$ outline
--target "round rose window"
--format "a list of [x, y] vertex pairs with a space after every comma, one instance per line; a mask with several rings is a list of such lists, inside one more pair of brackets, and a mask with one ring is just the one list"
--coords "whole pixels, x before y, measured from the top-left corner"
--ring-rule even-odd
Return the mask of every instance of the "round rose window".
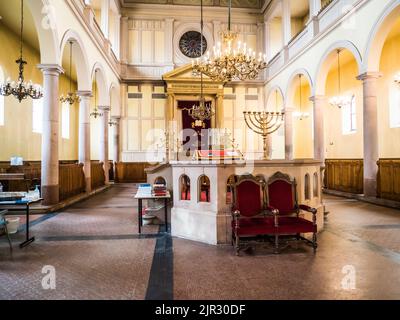
[[179, 47], [182, 53], [187, 57], [192, 58], [196, 58], [200, 57], [206, 52], [207, 48], [207, 42], [204, 36], [203, 37], [203, 51], [201, 54], [201, 33], [200, 33], [196, 31], [189, 31], [184, 34], [181, 38], [179, 42]]

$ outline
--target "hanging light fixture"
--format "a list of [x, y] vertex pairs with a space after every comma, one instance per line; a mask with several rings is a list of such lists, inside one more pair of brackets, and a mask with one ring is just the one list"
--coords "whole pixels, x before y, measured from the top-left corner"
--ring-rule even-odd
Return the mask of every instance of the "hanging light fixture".
[[259, 53], [258, 57], [256, 56], [256, 52], [247, 47], [246, 43], [237, 42], [238, 34], [231, 30], [231, 18], [232, 0], [229, 0], [229, 11], [228, 30], [221, 33], [222, 45], [220, 41], [213, 49], [213, 55], [208, 51], [204, 58], [198, 58], [192, 61], [192, 65], [194, 74], [203, 73], [213, 80], [225, 83], [230, 82], [233, 80], [239, 80], [243, 81], [248, 80], [253, 80], [257, 78], [259, 74], [259, 72], [267, 67], [266, 56], [265, 54]]
[[[207, 105], [204, 96], [203, 87], [203, 73], [200, 74], [201, 80], [201, 92], [199, 104], [195, 104], [189, 112], [189, 114], [195, 121], [194, 126], [197, 127], [203, 127], [204, 123], [204, 121], [209, 120], [213, 117], [215, 113], [213, 112], [212, 107]], [[201, 52], [203, 52], [203, 45], [204, 47], [203, 40], [204, 23], [203, 18], [203, 0], [201, 0]]]
[[90, 116], [96, 119], [99, 117], [101, 117], [104, 115], [100, 112], [99, 112], [97, 104], [97, 83], [96, 79], [97, 73], [97, 69], [95, 72], [95, 84], [94, 88], [95, 94], [94, 92], [95, 102], [95, 107], [94, 112], [91, 113]]
[[72, 92], [72, 61], [73, 47], [73, 43], [74, 42], [70, 41], [70, 61], [69, 59], [70, 66], [69, 75], [70, 81], [70, 85], [68, 94], [66, 96], [62, 95], [60, 98], [60, 102], [63, 103], [68, 103], [71, 105], [78, 103], [81, 101], [80, 97], [76, 95], [76, 94]]
[[400, 72], [396, 74], [394, 80], [394, 82], [400, 85]]
[[351, 102], [351, 97], [343, 95], [341, 95], [341, 80], [340, 57], [341, 49], [337, 50], [338, 66], [338, 95], [333, 97], [329, 100], [329, 103], [333, 106], [340, 108], [350, 104]]
[[37, 84], [33, 84], [30, 80], [27, 84], [24, 79], [24, 66], [28, 63], [23, 58], [23, 42], [24, 20], [24, 0], [21, 0], [21, 16], [20, 39], [20, 57], [16, 62], [19, 67], [19, 76], [17, 82], [11, 82], [9, 78], [5, 83], [1, 84], [0, 89], [0, 94], [3, 96], [14, 96], [20, 103], [29, 97], [33, 99], [39, 99], [43, 97], [43, 94], [41, 86]]
[[299, 105], [300, 111], [295, 112], [294, 111], [293, 116], [301, 121], [301, 120], [306, 119], [310, 116], [308, 112], [302, 112], [302, 98], [303, 100], [302, 93], [302, 76], [300, 73], [299, 78], [299, 84], [300, 88], [299, 99]]

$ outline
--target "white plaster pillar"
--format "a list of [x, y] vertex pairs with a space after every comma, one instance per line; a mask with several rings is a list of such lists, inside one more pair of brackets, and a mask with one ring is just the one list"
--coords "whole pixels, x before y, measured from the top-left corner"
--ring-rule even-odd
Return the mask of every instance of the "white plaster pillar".
[[[221, 41], [220, 37], [221, 27], [221, 21], [216, 21], [218, 20], [214, 21], [213, 22], [213, 28], [214, 44], [216, 44], [220, 41]], [[209, 44], [210, 46], [210, 53], [212, 48], [211, 44]]]
[[59, 77], [63, 70], [59, 65], [39, 65], [38, 67], [43, 73], [44, 92], [43, 113], [41, 157], [41, 195], [44, 200], [43, 205], [51, 205], [59, 203]]
[[120, 162], [120, 120], [121, 118], [113, 115], [112, 120], [115, 124], [113, 127], [113, 148], [112, 146], [113, 161], [117, 163]]
[[110, 4], [110, 0], [102, 0], [101, 5], [101, 29], [106, 39], [107, 38], [108, 40], [109, 34], [109, 16]]
[[292, 38], [291, 23], [291, 15], [290, 4], [290, 0], [282, 0], [282, 23], [283, 39], [283, 43], [284, 47], [288, 45]]
[[356, 78], [359, 80], [363, 81], [363, 110], [364, 156], [364, 195], [370, 197], [377, 197], [377, 177], [378, 169], [377, 162], [379, 159], [378, 126], [377, 102], [378, 88], [378, 80], [382, 75], [379, 73], [365, 73]]
[[314, 96], [309, 99], [313, 102], [314, 137], [314, 159], [321, 160], [324, 165], [325, 159], [325, 155], [324, 124], [324, 114], [323, 112], [326, 101], [325, 96]]
[[168, 19], [165, 19], [165, 63], [169, 65], [173, 65], [174, 64], [173, 53], [173, 45], [174, 23], [174, 19], [170, 18], [166, 18]]
[[84, 164], [84, 171], [86, 187], [86, 192], [89, 193], [91, 192], [91, 163], [90, 150], [91, 146], [90, 137], [90, 108], [92, 93], [91, 91], [79, 91], [77, 94], [81, 99], [79, 107], [79, 149], [78, 153], [79, 157], [79, 163]]
[[129, 60], [129, 18], [127, 17], [122, 17], [121, 20], [121, 31], [120, 47], [121, 63], [124, 64], [128, 64]]
[[105, 184], [109, 184], [109, 121], [110, 107], [106, 106], [100, 106], [99, 109], [102, 114], [103, 114], [100, 118], [101, 123], [100, 128], [100, 139], [99, 154], [99, 158], [100, 162], [103, 162], [103, 166], [105, 175]]
[[117, 59], [120, 60], [121, 54], [120, 48], [121, 48], [120, 42], [121, 40], [121, 15], [117, 14], [116, 15], [116, 23], [115, 21], [116, 27], [116, 34], [114, 48]]
[[266, 55], [266, 61], [268, 62], [272, 59], [271, 48], [271, 25], [270, 20], [266, 20], [264, 23], [264, 52]]
[[257, 56], [259, 52], [265, 54], [265, 49], [266, 45], [264, 44], [265, 40], [264, 35], [264, 23], [257, 23]]
[[310, 17], [310, 21], [313, 17], [317, 16], [321, 9], [321, 0], [309, 0], [309, 5]]
[[294, 108], [290, 107], [286, 107], [285, 110], [285, 159], [288, 160], [293, 160], [294, 157], [293, 152], [293, 116]]

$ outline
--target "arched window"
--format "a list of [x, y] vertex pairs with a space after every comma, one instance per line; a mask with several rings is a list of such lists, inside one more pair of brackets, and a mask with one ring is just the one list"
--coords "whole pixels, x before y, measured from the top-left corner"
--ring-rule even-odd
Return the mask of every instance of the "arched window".
[[201, 202], [210, 202], [210, 189], [211, 187], [209, 178], [207, 176], [203, 175], [204, 176], [199, 177], [198, 188], [199, 193], [198, 197], [198, 201]]
[[400, 83], [395, 83], [390, 95], [390, 110], [389, 114], [390, 118], [390, 127], [393, 128], [399, 128], [400, 126]]
[[314, 173], [313, 180], [313, 195], [316, 199], [319, 195], [319, 178], [317, 173]]
[[355, 133], [357, 130], [356, 106], [356, 98], [354, 94], [351, 98], [351, 100], [350, 104], [348, 104], [342, 107], [342, 128], [343, 134], [348, 134]]
[[305, 200], [309, 200], [311, 199], [310, 192], [310, 175], [308, 174], [305, 175], [304, 190]]
[[[0, 126], [4, 126], [4, 96], [0, 95]], [[3, 83], [4, 81], [4, 76], [2, 68], [0, 66], [0, 83]]]
[[190, 201], [191, 199], [191, 189], [190, 178], [186, 175], [182, 175], [180, 179], [180, 200], [186, 201]]

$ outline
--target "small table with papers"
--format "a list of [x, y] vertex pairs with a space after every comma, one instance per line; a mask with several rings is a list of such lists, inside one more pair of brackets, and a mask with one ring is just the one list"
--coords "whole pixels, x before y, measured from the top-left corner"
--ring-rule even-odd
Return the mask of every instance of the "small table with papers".
[[143, 220], [143, 200], [164, 200], [165, 225], [165, 232], [168, 232], [168, 205], [170, 198], [171, 200], [171, 195], [169, 191], [167, 191], [165, 196], [157, 196], [153, 194], [148, 194], [142, 193], [139, 191], [134, 198], [138, 200], [138, 220], [139, 234], [143, 233], [142, 232]]

